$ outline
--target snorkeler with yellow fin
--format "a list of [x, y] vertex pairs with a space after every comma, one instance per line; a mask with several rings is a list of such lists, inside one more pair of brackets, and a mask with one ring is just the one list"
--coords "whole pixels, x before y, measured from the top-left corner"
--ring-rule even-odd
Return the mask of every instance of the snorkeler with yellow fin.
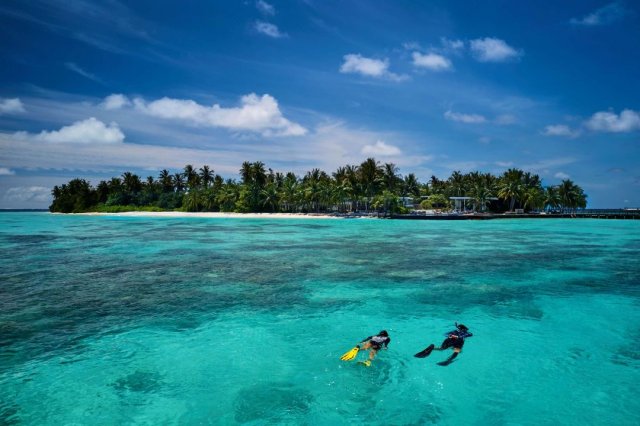
[[340, 359], [344, 361], [350, 361], [355, 359], [360, 349], [369, 350], [369, 360], [357, 362], [368, 367], [371, 365], [371, 361], [373, 360], [380, 349], [386, 349], [391, 340], [386, 330], [382, 330], [376, 335], [370, 336], [361, 341], [362, 346], [359, 344], [343, 355]]

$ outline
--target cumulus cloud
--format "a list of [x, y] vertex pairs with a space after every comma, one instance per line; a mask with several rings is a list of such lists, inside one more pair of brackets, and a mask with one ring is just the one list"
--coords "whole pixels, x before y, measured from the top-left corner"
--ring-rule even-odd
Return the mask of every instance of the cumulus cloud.
[[192, 100], [174, 99], [166, 97], [151, 102], [147, 102], [140, 98], [136, 98], [133, 102], [136, 109], [148, 115], [165, 119], [178, 120], [195, 125], [213, 127], [219, 127], [229, 129], [259, 132], [266, 136], [299, 136], [308, 133], [304, 127], [285, 118], [280, 110], [276, 99], [267, 94], [260, 96], [252, 93], [241, 98], [241, 106], [234, 108], [222, 108], [218, 103], [210, 107], [199, 104]]
[[131, 101], [125, 96], [121, 94], [112, 94], [107, 96], [101, 104], [102, 107], [107, 110], [115, 110], [120, 109], [131, 104]]
[[261, 21], [256, 21], [254, 27], [257, 32], [268, 36], [274, 38], [280, 38], [287, 37], [287, 33], [282, 33], [276, 25], [267, 22]]
[[382, 60], [364, 57], [359, 54], [348, 54], [343, 56], [344, 62], [340, 68], [340, 73], [354, 73], [376, 78], [386, 78], [397, 81], [405, 79], [407, 77], [398, 75], [389, 71], [389, 62], [387, 58]]
[[486, 122], [486, 118], [484, 116], [477, 114], [467, 114], [455, 112], [449, 110], [444, 113], [444, 117], [449, 120], [459, 122], [470, 124], [477, 124]]
[[626, 13], [626, 9], [618, 2], [614, 2], [600, 8], [595, 11], [580, 18], [571, 18], [570, 23], [577, 26], [596, 26], [607, 25], [623, 18]]
[[575, 137], [579, 136], [580, 132], [579, 130], [572, 130], [569, 126], [561, 124], [554, 125], [549, 125], [544, 128], [542, 134], [546, 136], [556, 136], [571, 137]]
[[554, 177], [560, 179], [567, 179], [571, 177], [567, 174], [563, 172], [558, 172], [554, 174]]
[[5, 114], [11, 114], [22, 113], [26, 111], [20, 99], [18, 98], [0, 98], [0, 115]]
[[13, 175], [16, 173], [8, 168], [2, 167], [0, 167], [0, 176], [4, 176]]
[[25, 132], [18, 132], [14, 134], [15, 139], [40, 141], [50, 143], [67, 143], [90, 144], [106, 144], [123, 143], [125, 136], [119, 128], [117, 123], [113, 122], [108, 125], [93, 117], [90, 118], [82, 121], [78, 121], [68, 126], [63, 126], [60, 130], [48, 131], [43, 131], [38, 134], [33, 134]]
[[487, 37], [482, 39], [475, 39], [470, 41], [470, 45], [472, 53], [477, 60], [481, 62], [503, 62], [517, 58], [522, 55], [522, 52], [508, 45], [505, 41], [500, 39]]
[[629, 109], [624, 109], [619, 115], [612, 112], [598, 112], [592, 115], [592, 117], [584, 124], [591, 130], [596, 131], [618, 133], [640, 130], [640, 113]]
[[429, 69], [433, 71], [444, 71], [452, 69], [452, 64], [450, 60], [443, 56], [434, 53], [422, 54], [418, 52], [413, 52], [412, 56], [413, 58], [413, 65], [417, 67]]
[[7, 189], [3, 197], [5, 201], [15, 203], [40, 202], [42, 203], [51, 201], [51, 188], [39, 186], [30, 186], [28, 187], [14, 187]]
[[382, 156], [380, 157], [389, 156], [396, 156], [401, 155], [401, 150], [397, 147], [386, 143], [380, 140], [378, 140], [375, 144], [371, 145], [366, 145], [362, 147], [361, 154], [368, 156]]
[[274, 6], [262, 0], [258, 0], [256, 3], [256, 7], [259, 11], [265, 15], [267, 15], [271, 16], [275, 15], [275, 10]]
[[[314, 167], [329, 171], [345, 164], [357, 164], [372, 155], [382, 158], [378, 153], [386, 154], [402, 169], [418, 167], [434, 158], [421, 153], [420, 144], [401, 134], [390, 132], [375, 132], [360, 128], [354, 129], [341, 122], [326, 121], [316, 127], [304, 136], [288, 138], [274, 138], [266, 145], [261, 139], [247, 139], [243, 144], [229, 144], [226, 138], [198, 148], [134, 143], [130, 137], [122, 144], [64, 144], [44, 143], [30, 139], [18, 139], [12, 134], [0, 134], [0, 161], [3, 167], [13, 169], [74, 170], [74, 175], [85, 176], [88, 170], [94, 173], [120, 173], [124, 170], [141, 170], [181, 169], [186, 164], [192, 164], [197, 167], [207, 163], [225, 177], [236, 177], [239, 165], [247, 159], [247, 153], [265, 162], [276, 170], [303, 173]], [[374, 141], [386, 141], [395, 140], [409, 151], [393, 156], [396, 147], [385, 143], [378, 145]], [[363, 155], [365, 145], [378, 146], [378, 151]], [[147, 142], [153, 142], [157, 139], [149, 138]], [[22, 183], [14, 186], [28, 186]]]

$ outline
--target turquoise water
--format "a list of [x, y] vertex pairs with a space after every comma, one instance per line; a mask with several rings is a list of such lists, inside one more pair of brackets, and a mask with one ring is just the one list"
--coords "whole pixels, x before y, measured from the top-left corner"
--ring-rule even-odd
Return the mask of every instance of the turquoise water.
[[[634, 425], [640, 423], [640, 261], [640, 222], [605, 220], [524, 220], [468, 222], [358, 220], [180, 219], [58, 216], [41, 213], [1, 213], [0, 218], [0, 424], [53, 425], [167, 424], [446, 425], [476, 424], [499, 425]], [[426, 360], [411, 356], [433, 342], [438, 345], [456, 320], [465, 323], [473, 333], [456, 362], [445, 368], [435, 364], [450, 354], [436, 351]], [[362, 338], [387, 328], [392, 339], [388, 351], [381, 351], [370, 369], [338, 358]]]

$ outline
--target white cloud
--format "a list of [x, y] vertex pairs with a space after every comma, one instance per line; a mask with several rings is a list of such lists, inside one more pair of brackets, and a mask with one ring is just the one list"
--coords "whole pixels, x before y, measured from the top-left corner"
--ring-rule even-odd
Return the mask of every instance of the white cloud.
[[510, 161], [497, 161], [495, 164], [500, 167], [506, 168], [511, 167], [515, 164], [514, 163]]
[[0, 98], [0, 115], [5, 114], [12, 114], [25, 112], [25, 109], [20, 99], [18, 98]]
[[483, 144], [489, 144], [491, 142], [491, 138], [487, 137], [488, 136], [483, 136], [478, 139], [479, 142]]
[[260, 96], [252, 93], [241, 98], [241, 106], [236, 108], [223, 108], [216, 104], [210, 107], [201, 105], [192, 100], [173, 99], [165, 97], [155, 101], [147, 102], [139, 98], [133, 100], [136, 109], [151, 116], [167, 119], [180, 120], [192, 124], [211, 127], [220, 127], [235, 130], [243, 130], [259, 132], [266, 136], [297, 136], [306, 134], [307, 130], [302, 126], [283, 117], [275, 98], [267, 94]]
[[16, 173], [8, 168], [2, 167], [0, 167], [0, 176], [4, 176], [13, 175]]
[[570, 23], [574, 25], [585, 26], [597, 26], [609, 24], [623, 18], [626, 13], [626, 9], [618, 2], [614, 2], [600, 8], [595, 11], [580, 18], [571, 18]]
[[32, 134], [25, 132], [18, 132], [13, 135], [17, 139], [39, 141], [50, 143], [67, 143], [90, 144], [115, 144], [124, 142], [125, 136], [119, 128], [117, 123], [113, 122], [108, 125], [92, 117], [82, 121], [78, 121], [68, 126], [64, 126], [60, 130], [54, 131], [43, 131], [38, 134]]
[[580, 135], [580, 131], [571, 129], [569, 126], [561, 124], [557, 124], [555, 125], [550, 125], [546, 126], [542, 133], [543, 135], [548, 136], [553, 136], [576, 137]]
[[86, 78], [99, 83], [104, 84], [104, 82], [98, 77], [94, 74], [88, 72], [83, 69], [76, 64], [71, 62], [67, 62], [66, 64], [65, 62], [65, 67], [71, 71], [76, 73]]
[[101, 104], [102, 107], [107, 110], [115, 110], [120, 109], [131, 104], [131, 101], [125, 96], [121, 94], [112, 94], [107, 96]]
[[513, 124], [517, 122], [517, 118], [513, 115], [509, 114], [503, 114], [498, 116], [497, 116], [495, 120], [496, 123], [502, 125], [508, 125]]
[[477, 124], [486, 122], [486, 118], [484, 116], [477, 114], [466, 114], [454, 112], [449, 110], [444, 113], [444, 117], [449, 120], [459, 122], [470, 124]]
[[28, 187], [14, 187], [7, 189], [3, 197], [5, 201], [13, 203], [40, 202], [41, 203], [48, 202], [52, 199], [51, 188], [39, 186], [32, 186]]
[[274, 6], [262, 0], [258, 0], [256, 3], [256, 8], [262, 13], [266, 15], [272, 16], [275, 15], [275, 10]]
[[422, 48], [420, 44], [417, 42], [413, 41], [411, 42], [404, 42], [402, 45], [404, 49], [409, 50], [421, 50]]
[[465, 48], [465, 42], [461, 40], [451, 40], [444, 37], [443, 36], [440, 40], [442, 45], [445, 50], [450, 51], [459, 51]]
[[418, 52], [413, 52], [412, 56], [413, 58], [413, 65], [417, 67], [429, 69], [433, 71], [443, 71], [452, 69], [452, 64], [450, 60], [443, 56], [433, 53], [426, 54], [422, 54]]
[[258, 32], [273, 38], [280, 38], [287, 37], [287, 34], [281, 32], [276, 25], [267, 22], [261, 21], [256, 21], [254, 28]]
[[560, 179], [568, 179], [570, 176], [567, 174], [563, 172], [558, 172], [554, 174], [554, 177]]
[[620, 133], [623, 132], [631, 132], [636, 130], [640, 130], [640, 113], [629, 109], [625, 109], [618, 115], [612, 112], [596, 112], [585, 124], [589, 129], [595, 131]]
[[340, 73], [355, 73], [370, 77], [381, 78], [388, 78], [392, 80], [398, 81], [406, 79], [406, 76], [401, 76], [389, 71], [389, 62], [387, 58], [382, 60], [364, 57], [359, 54], [348, 54], [343, 56], [344, 62], [340, 68]]
[[[186, 164], [197, 166], [208, 164], [224, 177], [237, 177], [238, 166], [250, 156], [261, 160], [276, 170], [293, 171], [301, 174], [315, 167], [328, 171], [347, 164], [358, 164], [366, 158], [363, 149], [366, 145], [377, 146], [371, 141], [397, 140], [402, 142], [403, 146], [418, 148], [420, 145], [398, 133], [382, 133], [350, 128], [340, 121], [320, 124], [305, 136], [273, 139], [267, 145], [260, 140], [246, 140], [241, 144], [229, 144], [226, 138], [217, 145], [209, 145], [199, 149], [180, 146], [165, 146], [125, 142], [121, 144], [45, 144], [31, 139], [17, 138], [13, 135], [0, 133], [0, 162], [6, 167], [14, 169], [73, 170], [72, 175], [83, 177], [90, 173], [112, 173], [119, 174], [124, 170], [142, 170], [181, 169]], [[432, 156], [422, 155], [420, 151], [411, 150], [393, 158], [395, 163], [404, 170], [419, 166], [431, 160]], [[388, 147], [385, 151], [392, 155], [397, 148], [384, 143]], [[137, 120], [144, 119], [138, 116]]]
[[361, 154], [368, 156], [396, 156], [401, 155], [401, 150], [397, 147], [386, 143], [380, 140], [379, 140], [373, 145], [366, 145], [362, 147]]
[[505, 41], [500, 39], [487, 37], [483, 39], [475, 39], [470, 41], [471, 51], [476, 59], [481, 62], [502, 62], [518, 58], [523, 53], [508, 45]]
[[519, 164], [519, 168], [529, 171], [539, 173], [537, 172], [542, 172], [548, 169], [556, 167], [568, 165], [576, 162], [576, 159], [571, 157], [559, 157], [557, 158], [550, 158], [537, 161], [539, 162], [524, 164]]

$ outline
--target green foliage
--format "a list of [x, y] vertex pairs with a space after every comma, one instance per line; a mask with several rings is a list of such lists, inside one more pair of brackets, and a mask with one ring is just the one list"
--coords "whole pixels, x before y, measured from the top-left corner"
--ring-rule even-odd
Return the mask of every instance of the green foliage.
[[436, 209], [440, 209], [449, 210], [451, 206], [450, 200], [442, 194], [433, 194], [428, 198], [424, 200], [420, 203], [420, 208], [426, 210]]
[[127, 172], [108, 181], [102, 181], [94, 188], [84, 179], [74, 179], [52, 191], [54, 198], [49, 210], [57, 212], [116, 211], [142, 210], [147, 211], [176, 210], [190, 211], [259, 212], [334, 212], [375, 211], [381, 213], [399, 213], [408, 211], [401, 203], [401, 197], [429, 197], [421, 202], [420, 208], [449, 210], [452, 205], [448, 197], [457, 196], [471, 197], [466, 206], [477, 211], [503, 211], [518, 208], [529, 210], [549, 209], [569, 211], [586, 206], [587, 194], [570, 180], [563, 181], [560, 185], [544, 188], [538, 176], [518, 169], [510, 169], [500, 176], [477, 172], [465, 173], [456, 170], [445, 181], [433, 176], [425, 183], [420, 183], [414, 173], [403, 177], [393, 163], [380, 164], [372, 157], [357, 165], [347, 165], [339, 168], [331, 175], [316, 168], [299, 177], [291, 172], [284, 174], [269, 169], [261, 162], [244, 162], [240, 169], [240, 180], [224, 179], [207, 166], [197, 168], [187, 164], [182, 172], [172, 173], [163, 169], [156, 178], [149, 176], [143, 180], [134, 173]]

